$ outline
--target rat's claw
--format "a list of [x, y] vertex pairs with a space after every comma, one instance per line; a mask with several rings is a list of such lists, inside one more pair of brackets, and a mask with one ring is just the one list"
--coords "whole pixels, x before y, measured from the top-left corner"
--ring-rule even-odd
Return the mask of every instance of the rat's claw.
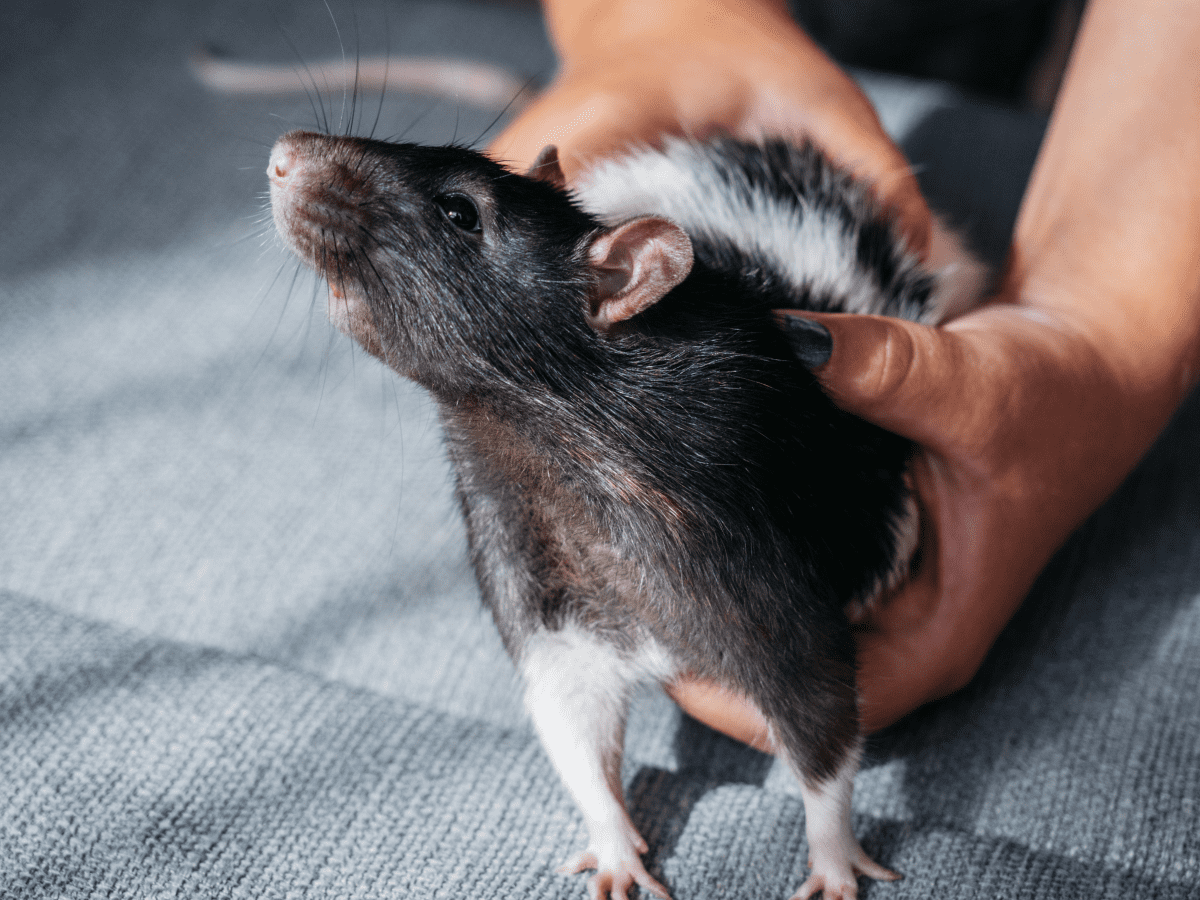
[[588, 889], [590, 900], [629, 900], [628, 891], [635, 883], [644, 890], [663, 900], [670, 900], [670, 896], [665, 887], [651, 876], [639, 865], [636, 870], [621, 868], [616, 871], [598, 871], [588, 882]]
[[640, 887], [663, 900], [671, 900], [670, 894], [666, 888], [643, 869], [639, 875], [635, 874], [635, 880]]
[[790, 900], [810, 900], [817, 892], [821, 893], [823, 900], [857, 900], [857, 885], [852, 876], [849, 882], [839, 880], [827, 879], [821, 874], [813, 873]]
[[903, 876], [892, 870], [888, 869], [877, 863], [869, 857], [860, 848], [853, 865], [856, 873], [867, 876], [875, 880], [892, 881], [900, 880]]
[[857, 900], [857, 883], [856, 876], [863, 875], [877, 880], [894, 881], [902, 878], [899, 874], [876, 863], [859, 847], [849, 865], [823, 864], [819, 861], [815, 867], [810, 857], [809, 864], [812, 873], [790, 900], [808, 900], [820, 892], [823, 900]]
[[[596, 873], [588, 879], [587, 886], [590, 900], [629, 900], [628, 890], [635, 884], [661, 900], [671, 900], [666, 888], [646, 871], [638, 856], [626, 857], [608, 864], [601, 864], [595, 851], [588, 849], [571, 858], [558, 869], [560, 873], [573, 874], [589, 869], [597, 869]], [[640, 840], [644, 852], [645, 842]]]
[[579, 853], [558, 867], [556, 871], [560, 874], [577, 874], [585, 870], [598, 868], [598, 863], [596, 854], [589, 849]]

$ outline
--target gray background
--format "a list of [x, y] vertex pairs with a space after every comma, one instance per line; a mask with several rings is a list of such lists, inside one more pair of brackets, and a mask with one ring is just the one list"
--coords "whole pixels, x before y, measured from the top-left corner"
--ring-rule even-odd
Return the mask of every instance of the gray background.
[[[430, 402], [351, 346], [323, 321], [324, 292], [282, 252], [264, 211], [266, 153], [278, 133], [316, 122], [308, 100], [216, 98], [193, 83], [185, 59], [203, 41], [250, 59], [285, 61], [336, 56], [340, 41], [352, 52], [444, 53], [493, 60], [545, 81], [554, 65], [536, 9], [499, 4], [362, 2], [351, 5], [227, 3], [42, 3], [0, 12], [0, 164], [0, 895], [7, 897], [585, 897], [583, 876], [556, 876], [553, 868], [584, 842], [583, 827], [524, 718], [512, 669], [478, 603]], [[971, 686], [875, 738], [856, 789], [856, 829], [871, 855], [907, 876], [898, 884], [862, 884], [864, 897], [1200, 897], [1200, 523], [1199, 408], [1193, 399], [1137, 473], [1056, 559]], [[634, 818], [652, 845], [648, 863], [678, 899], [784, 897], [801, 883], [805, 853], [801, 799], [781, 766], [682, 717], [658, 691], [639, 698], [630, 729], [625, 777]], [[887, 124], [902, 140], [929, 191], [995, 260], [1002, 252], [1043, 125], [1036, 117], [975, 103], [942, 87], [865, 77]], [[358, 106], [368, 125], [426, 142], [479, 140], [495, 113], [414, 97], [366, 95]]]

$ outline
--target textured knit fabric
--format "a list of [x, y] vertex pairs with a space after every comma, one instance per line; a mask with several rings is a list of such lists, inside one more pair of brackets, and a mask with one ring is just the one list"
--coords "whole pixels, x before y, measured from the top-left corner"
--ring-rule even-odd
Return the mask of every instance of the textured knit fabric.
[[[210, 41], [239, 56], [285, 62], [338, 55], [337, 23], [347, 47], [484, 58], [545, 79], [554, 63], [535, 10], [507, 5], [369, 3], [265, 5], [193, 2], [7, 5], [3, 17], [0, 294], [0, 898], [585, 898], [584, 878], [554, 872], [585, 840], [582, 821], [551, 769], [521, 708], [519, 686], [489, 619], [481, 612], [431, 405], [326, 325], [323, 294], [279, 247], [262, 213], [267, 149], [278, 133], [317, 120], [308, 100], [215, 98], [193, 83], [185, 61], [195, 45]], [[971, 686], [874, 738], [856, 788], [855, 827], [870, 855], [906, 878], [862, 887], [865, 898], [1200, 898], [1200, 404], [1193, 399], [1131, 480], [1058, 556]], [[632, 816], [651, 845], [647, 864], [678, 899], [785, 898], [804, 880], [804, 812], [797, 788], [780, 765], [681, 716], [658, 690], [634, 704], [624, 776]], [[1027, 116], [969, 103], [938, 86], [866, 78], [887, 125], [902, 138], [929, 191], [994, 259], [1002, 253], [1043, 123]], [[412, 97], [368, 95], [355, 106], [356, 127], [426, 142], [477, 140], [496, 114]], [[351, 116], [339, 98], [322, 106], [334, 129]]]

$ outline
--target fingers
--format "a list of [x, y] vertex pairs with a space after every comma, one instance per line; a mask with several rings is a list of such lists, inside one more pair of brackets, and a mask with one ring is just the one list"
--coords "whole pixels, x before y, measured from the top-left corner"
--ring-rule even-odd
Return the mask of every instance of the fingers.
[[[946, 615], [932, 578], [925, 577], [889, 600], [874, 621], [875, 629], [858, 635], [858, 681], [861, 726], [866, 734], [884, 728], [920, 706], [956, 691], [974, 675], [1000, 629], [984, 619], [964, 626], [952, 615]], [[670, 687], [669, 694], [685, 712], [708, 726], [761, 751], [773, 753], [760, 712], [746, 699], [709, 682], [681, 680]], [[874, 879], [887, 876], [867, 871]]]
[[965, 365], [965, 348], [957, 335], [895, 318], [839, 314], [796, 313], [827, 330], [828, 338], [812, 327], [802, 337], [794, 324], [785, 325], [802, 361], [815, 361], [814, 373], [834, 401], [844, 409], [927, 447], [941, 448], [949, 435], [961, 434], [962, 389], [970, 371]]
[[[892, 724], [914, 709], [951, 691], [944, 687], [942, 668], [946, 661], [939, 653], [942, 645], [929, 646], [924, 643], [937, 620], [932, 614], [907, 629], [880, 629], [861, 633], [857, 636], [859, 709], [860, 723], [864, 733], [871, 733]], [[901, 593], [887, 602], [888, 608], [905, 607], [927, 609], [937, 604], [928, 581], [921, 584], [910, 582]]]
[[[642, 96], [635, 99], [593, 85], [586, 91], [577, 91], [572, 85], [555, 85], [517, 118], [489, 145], [488, 154], [516, 171], [525, 172], [546, 145], [558, 146], [568, 180], [586, 167], [587, 163], [665, 134], [684, 134], [697, 139], [723, 127], [722, 119], [737, 119], [731, 111], [709, 112], [708, 118], [680, 121], [680, 113], [665, 98]], [[896, 220], [912, 251], [922, 258], [927, 255], [931, 241], [932, 217], [910, 165], [898, 148], [881, 131], [876, 135], [839, 136], [840, 126], [831, 125], [821, 131], [805, 128], [803, 122], [766, 121], [723, 123], [731, 133], [748, 140], [761, 140], [782, 135], [797, 141], [814, 140], [839, 164], [870, 184], [878, 200]]]
[[587, 147], [593, 153], [599, 154], [618, 137], [608, 125], [612, 118], [605, 98], [598, 96], [582, 98], [577, 102], [556, 92], [537, 100], [493, 141], [486, 152], [493, 158], [516, 171], [525, 172], [545, 146], [558, 146], [565, 174], [570, 178], [580, 169], [578, 147]]
[[[489, 154], [519, 171], [525, 171], [546, 144], [558, 145], [568, 180], [590, 162], [635, 144], [654, 143], [667, 133], [703, 139], [717, 131], [750, 141], [776, 138], [815, 143], [839, 165], [866, 182], [886, 210], [894, 216], [914, 253], [924, 258], [930, 245], [932, 218], [907, 159], [884, 130], [873, 107], [861, 88], [779, 9], [759, 17], [743, 2], [701, 22], [689, 20], [683, 29], [644, 30], [643, 23], [625, 22], [606, 36], [589, 26], [588, 39], [569, 41], [560, 76], [490, 145]], [[675, 52], [663, 54], [664, 42], [676, 47]]]
[[1043, 554], [1030, 555], [1029, 524], [1008, 517], [1011, 504], [995, 504], [988, 494], [989, 479], [954, 476], [949, 465], [919, 454], [910, 470], [916, 492], [922, 501], [922, 558], [910, 578], [900, 589], [873, 606], [867, 629], [856, 632], [861, 725], [867, 733], [886, 727], [920, 706], [957, 691], [971, 680], [1045, 561]]
[[[857, 635], [859, 707], [861, 727], [868, 734], [890, 725], [924, 704], [948, 696], [966, 685], [975, 675], [1006, 622], [986, 615], [989, 609], [999, 609], [1010, 617], [1017, 603], [1000, 596], [972, 598], [957, 609], [947, 607], [959, 601], [938, 596], [937, 589], [930, 579], [918, 579], [889, 601], [872, 622], [874, 629]], [[960, 615], [971, 601], [981, 608], [981, 615], [973, 620]], [[887, 623], [888, 611], [911, 620], [898, 628]]]
[[[546, 145], [556, 145], [568, 181], [594, 161], [619, 153], [634, 145], [652, 143], [667, 134], [690, 134], [688, 122], [681, 120], [680, 100], [651, 73], [627, 64], [614, 70], [585, 71], [562, 74], [492, 142], [487, 151], [495, 160], [524, 173]], [[707, 127], [710, 131], [720, 127], [721, 111], [713, 109]]]
[[672, 900], [667, 888], [643, 870], [640, 874], [635, 875], [636, 882], [645, 890], [662, 900]]
[[875, 862], [859, 847], [855, 855], [853, 865], [856, 873], [864, 875], [875, 880], [888, 881], [895, 881], [903, 879], [901, 875]]
[[728, 690], [712, 682], [683, 678], [671, 684], [667, 689], [670, 696], [688, 715], [712, 728], [754, 748], [767, 753], [775, 752], [769, 736], [767, 723], [756, 706], [745, 697]]
[[823, 114], [818, 110], [788, 110], [785, 118], [777, 111], [778, 118], [762, 117], [757, 124], [762, 131], [791, 137], [795, 140], [814, 140], [836, 164], [871, 186], [872, 192], [887, 213], [894, 217], [912, 252], [923, 259], [927, 257], [932, 237], [932, 214], [922, 193], [910, 162], [884, 130], [871, 103], [856, 85], [839, 71], [834, 72], [839, 84], [832, 112]]
[[922, 259], [927, 259], [932, 239], [932, 215], [908, 161], [896, 150], [895, 154], [880, 167], [883, 174], [872, 179], [876, 194], [885, 209], [894, 217], [912, 252]]
[[860, 725], [866, 734], [890, 725], [922, 705], [954, 692], [974, 674], [1002, 624], [991, 632], [984, 617], [969, 614], [971, 603], [986, 601], [962, 581], [962, 571], [946, 568], [945, 553], [953, 553], [954, 561], [973, 572], [979, 560], [987, 555], [973, 538], [982, 537], [980, 523], [960, 520], [952, 510], [955, 494], [944, 481], [946, 471], [927, 456], [918, 455], [910, 470], [914, 490], [922, 500], [922, 559], [903, 586], [872, 606], [868, 629], [856, 631]]

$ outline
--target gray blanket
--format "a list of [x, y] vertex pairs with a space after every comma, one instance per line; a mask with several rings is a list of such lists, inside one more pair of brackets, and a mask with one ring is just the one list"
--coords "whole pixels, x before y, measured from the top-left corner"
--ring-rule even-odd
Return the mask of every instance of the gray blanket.
[[[544, 79], [554, 65], [536, 10], [510, 5], [357, 2], [328, 11], [320, 2], [283, 9], [215, 2], [73, 4], [62, 0], [3, 11], [0, 298], [0, 896], [18, 898], [268, 898], [585, 897], [583, 878], [553, 872], [584, 840], [583, 826], [524, 717], [512, 669], [478, 603], [430, 403], [325, 325], [322, 293], [283, 253], [262, 216], [266, 149], [280, 131], [315, 124], [309, 101], [214, 98], [193, 83], [184, 61], [200, 41], [255, 59], [314, 59], [337, 53], [336, 21], [349, 48], [487, 58]], [[873, 858], [906, 875], [898, 884], [862, 884], [864, 897], [1200, 897], [1200, 405], [1193, 399], [1138, 471], [1057, 557], [971, 686], [874, 738], [855, 795], [856, 829]], [[679, 899], [786, 898], [801, 883], [806, 853], [800, 795], [780, 765], [685, 718], [656, 690], [637, 699], [624, 775], [633, 818], [650, 842], [649, 867]], [[925, 187], [995, 259], [1002, 251], [1042, 127], [1036, 118], [976, 104], [942, 87], [863, 76], [887, 122], [919, 166]], [[478, 140], [494, 115], [441, 100], [370, 95], [356, 106], [363, 127], [427, 142]], [[341, 99], [324, 104], [337, 128]]]

